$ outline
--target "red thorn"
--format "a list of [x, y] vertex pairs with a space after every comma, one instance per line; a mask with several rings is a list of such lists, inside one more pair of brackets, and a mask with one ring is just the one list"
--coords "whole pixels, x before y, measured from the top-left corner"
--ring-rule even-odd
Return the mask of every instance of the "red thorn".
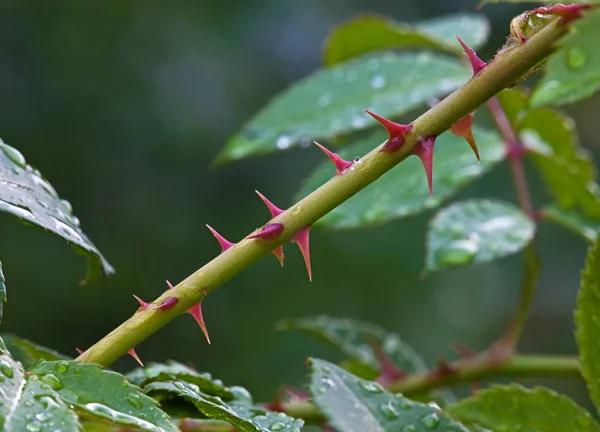
[[318, 146], [329, 158], [334, 164], [336, 168], [336, 175], [344, 174], [354, 163], [354, 162], [344, 160], [337, 154], [330, 151], [318, 142], [314, 141], [314, 144]]
[[283, 245], [279, 245], [276, 249], [273, 250], [273, 254], [275, 255], [279, 262], [282, 267], [283, 267], [284, 263], [284, 256], [283, 249]]
[[281, 233], [284, 229], [284, 225], [280, 223], [270, 223], [265, 225], [262, 229], [252, 234], [247, 237], [249, 239], [255, 239], [267, 241], [272, 241], [276, 239]]
[[159, 305], [154, 308], [154, 310], [165, 310], [170, 308], [174, 306], [178, 303], [179, 299], [175, 297], [169, 297]]
[[437, 371], [438, 376], [449, 376], [454, 374], [458, 372], [457, 368], [454, 366], [450, 364], [445, 360], [442, 358], [438, 358], [437, 361], [438, 366]]
[[465, 358], [469, 358], [473, 357], [477, 354], [476, 353], [467, 347], [464, 346], [456, 342], [454, 342], [450, 344], [451, 348], [461, 356], [459, 357]]
[[373, 339], [372, 338], [369, 342], [380, 364], [380, 371], [379, 376], [376, 381], [384, 386], [386, 386], [402, 379], [406, 377], [406, 373], [398, 368], [392, 361], [388, 355], [384, 352], [379, 342]]
[[85, 352], [84, 351], [78, 348], [75, 348], [75, 349], [79, 355], [81, 355]]
[[424, 167], [428, 183], [430, 194], [431, 197], [433, 193], [433, 161], [434, 147], [437, 136], [429, 136], [419, 141], [413, 148], [412, 153], [420, 158]]
[[456, 136], [464, 138], [468, 143], [475, 154], [479, 163], [480, 161], [480, 157], [476, 142], [473, 135], [472, 128], [474, 113], [470, 113], [459, 120], [448, 130]]
[[235, 245], [235, 243], [230, 242], [227, 240], [209, 225], [207, 223], [206, 226], [211, 232], [217, 240], [220, 245], [222, 250], [221, 253], [225, 252], [227, 250]]
[[192, 306], [186, 312], [193, 316], [196, 321], [200, 327], [205, 336], [207, 340], [208, 344], [211, 344], [209, 335], [206, 326], [204, 322], [201, 306], [202, 302], [200, 302]]
[[144, 310], [148, 308], [149, 304], [150, 303], [147, 303], [137, 296], [135, 295], [132, 296], [139, 302], [140, 306], [140, 308], [138, 309]]
[[572, 21], [581, 17], [583, 11], [588, 9], [593, 6], [590, 4], [572, 4], [568, 5], [559, 4], [547, 7], [541, 7], [528, 13], [531, 14], [548, 14], [560, 16], [562, 19], [562, 23], [566, 24]]
[[363, 110], [376, 120], [385, 128], [389, 135], [388, 143], [380, 150], [384, 152], [391, 152], [401, 148], [405, 141], [405, 138], [412, 128], [412, 124], [406, 125], [399, 124], [378, 115], [368, 110]]
[[310, 255], [309, 239], [310, 233], [310, 226], [306, 226], [298, 231], [292, 238], [290, 241], [297, 244], [302, 254], [307, 268], [309, 279], [312, 282], [312, 273]]
[[166, 279], [167, 286], [168, 284], [168, 289], [172, 289], [173, 287], [173, 285], [167, 280]]
[[285, 211], [281, 209], [276, 206], [271, 202], [263, 195], [258, 191], [255, 191], [267, 206], [270, 212], [271, 212], [272, 218], [276, 217], [282, 213]]
[[144, 366], [142, 362], [136, 353], [134, 348], [133, 348], [128, 351], [128, 354], [136, 360], [142, 367]]
[[524, 35], [523, 33], [519, 32], [518, 31], [519, 40], [520, 38], [520, 43], [523, 44], [527, 42], [528, 40]]
[[468, 57], [468, 58], [473, 70], [473, 75], [476, 75], [483, 69], [488, 65], [478, 57], [474, 50], [469, 47], [457, 36], [456, 37], [463, 48], [465, 53]]

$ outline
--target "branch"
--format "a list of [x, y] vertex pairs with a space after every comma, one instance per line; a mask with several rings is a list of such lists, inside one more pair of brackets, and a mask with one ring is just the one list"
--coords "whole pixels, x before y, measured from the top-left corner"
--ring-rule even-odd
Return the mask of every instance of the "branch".
[[[460, 119], [475, 110], [503, 89], [516, 83], [553, 52], [556, 43], [565, 33], [566, 27], [557, 19], [541, 30], [525, 43], [503, 51], [486, 67], [463, 86], [436, 105], [412, 123], [413, 127], [402, 146], [394, 152], [380, 152], [383, 144], [362, 158], [363, 163], [343, 175], [337, 175], [318, 189], [284, 212], [272, 219], [271, 223], [283, 224], [284, 228], [275, 240], [269, 242], [246, 238], [221, 254], [174, 287], [163, 294], [146, 308], [141, 308], [129, 319], [78, 357], [78, 361], [108, 366], [170, 321], [204, 299], [207, 294], [211, 292], [281, 244], [289, 240], [300, 230], [312, 224], [358, 192], [376, 180], [410, 155], [412, 150], [423, 137], [436, 136], [447, 130]], [[157, 306], [171, 298], [179, 299], [170, 303], [172, 307], [156, 310]]]

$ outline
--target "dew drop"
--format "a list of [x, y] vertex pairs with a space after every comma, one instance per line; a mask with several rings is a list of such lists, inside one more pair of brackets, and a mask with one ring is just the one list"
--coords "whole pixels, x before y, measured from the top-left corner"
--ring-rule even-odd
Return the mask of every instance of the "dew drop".
[[69, 214], [73, 212], [73, 209], [71, 204], [69, 201], [62, 199], [61, 200], [60, 199], [61, 203], [67, 210]]
[[50, 414], [42, 412], [36, 414], [35, 417], [37, 420], [43, 423], [51, 418]]
[[285, 429], [285, 424], [281, 422], [276, 422], [272, 424], [271, 423], [270, 428], [272, 430], [277, 431]]
[[3, 360], [0, 360], [0, 370], [5, 376], [9, 378], [13, 378], [14, 374], [13, 370], [9, 363]]
[[40, 379], [54, 390], [58, 390], [62, 388], [63, 386], [61, 382], [55, 375], [51, 374], [47, 374]]
[[139, 395], [135, 394], [132, 394], [128, 396], [127, 395], [126, 399], [133, 407], [138, 408], [138, 409], [143, 407], [143, 403]]
[[69, 368], [69, 364], [66, 362], [58, 362], [55, 367], [56, 371], [60, 373], [64, 373], [68, 372]]
[[417, 428], [413, 425], [406, 425], [402, 430], [402, 432], [417, 432]]
[[34, 404], [35, 403], [31, 400], [26, 400], [24, 403], [24, 405], [28, 407], [32, 407]]
[[26, 424], [26, 427], [27, 431], [32, 432], [37, 432], [41, 431], [42, 427], [40, 423], [36, 422], [30, 422]]
[[430, 429], [436, 428], [440, 421], [439, 415], [437, 413], [434, 413], [427, 415], [421, 419], [422, 422], [424, 426]]
[[366, 381], [361, 381], [359, 384], [361, 388], [370, 393], [380, 393], [384, 390], [383, 389], [380, 384], [374, 382]]
[[379, 410], [389, 419], [394, 419], [398, 417], [399, 415], [398, 411], [396, 409], [393, 405], [391, 401], [390, 402], [383, 404], [379, 405]]
[[0, 147], [9, 159], [16, 164], [22, 168], [26, 168], [26, 161], [23, 155], [16, 149], [6, 144], [0, 139]]
[[235, 399], [241, 400], [252, 401], [252, 397], [250, 393], [246, 388], [239, 386], [233, 386], [228, 388], [228, 389], [233, 395]]
[[439, 261], [446, 266], [459, 266], [469, 264], [474, 260], [479, 249], [478, 243], [473, 240], [457, 240], [450, 243], [439, 252]]
[[575, 46], [568, 49], [567, 54], [567, 62], [568, 66], [574, 69], [578, 69], [585, 65], [587, 58], [585, 51], [581, 47]]
[[292, 143], [292, 139], [288, 136], [286, 135], [282, 135], [277, 138], [276, 143], [276, 147], [281, 150], [284, 150], [290, 147]]
[[380, 74], [375, 74], [371, 79], [370, 83], [372, 88], [375, 89], [380, 89], [386, 86], [386, 79], [384, 75]]

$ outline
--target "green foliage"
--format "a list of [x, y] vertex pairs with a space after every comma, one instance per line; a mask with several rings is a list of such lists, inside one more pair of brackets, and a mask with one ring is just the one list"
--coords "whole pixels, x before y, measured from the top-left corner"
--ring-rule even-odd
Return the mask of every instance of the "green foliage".
[[369, 14], [365, 14], [356, 17], [334, 28], [324, 43], [323, 62], [327, 65], [332, 65], [368, 52], [389, 49], [414, 48], [426, 48], [444, 51], [458, 55], [462, 54], [462, 48], [457, 44], [456, 35], [460, 36], [467, 44], [475, 49], [482, 45], [487, 39], [489, 32], [489, 23], [483, 16], [472, 14], [459, 14], [421, 22], [413, 25], [402, 24], [384, 16]]
[[2, 264], [0, 261], [0, 323], [2, 320], [3, 315], [4, 303], [5, 303], [7, 298], [6, 291], [5, 278], [2, 269]]
[[24, 368], [28, 368], [40, 361], [65, 360], [70, 360], [72, 359], [53, 350], [42, 346], [30, 341], [11, 334], [3, 334], [2, 338], [12, 357], [16, 360], [23, 364]]
[[387, 117], [401, 115], [424, 104], [433, 98], [443, 96], [462, 85], [469, 77], [469, 72], [460, 61], [428, 52], [394, 54], [389, 52], [354, 59], [331, 68], [320, 70], [289, 88], [274, 99], [256, 115], [240, 132], [230, 139], [218, 158], [219, 162], [240, 159], [251, 155], [260, 154], [286, 149], [297, 144], [310, 145], [311, 140], [327, 140], [376, 125], [375, 120], [363, 112], [365, 108]]
[[514, 384], [506, 386], [493, 386], [489, 389], [478, 392], [476, 396], [465, 399], [447, 409], [450, 415], [463, 422], [474, 423], [497, 432], [511, 432], [517, 430], [521, 432], [556, 432], [560, 431], [579, 432], [600, 432], [600, 427], [589, 414], [570, 399], [547, 389], [539, 387], [528, 389]]
[[[497, 133], [475, 126], [474, 131], [481, 157], [481, 163], [478, 162], [470, 148], [464, 140], [446, 132], [437, 138], [434, 160], [434, 195], [430, 196], [426, 178], [421, 161], [415, 157], [409, 158], [396, 168], [388, 172], [376, 182], [366, 188], [359, 194], [351, 198], [320, 219], [315, 225], [339, 229], [356, 228], [379, 224], [398, 218], [409, 216], [438, 206], [462, 187], [479, 178], [505, 158], [505, 153], [502, 140]], [[361, 140], [340, 151], [340, 156], [350, 160], [358, 155], [364, 154], [385, 141], [386, 135], [380, 132], [367, 139]], [[300, 191], [295, 195], [299, 198], [304, 197], [331, 178], [333, 169], [330, 162], [326, 161], [309, 177]]]
[[588, 254], [585, 268], [582, 275], [581, 288], [578, 295], [578, 308], [575, 315], [576, 327], [576, 337], [579, 349], [582, 373], [588, 384], [590, 395], [596, 406], [600, 408], [600, 346], [598, 342], [600, 338], [600, 322], [598, 318], [600, 307], [600, 239], [596, 239]]
[[450, 419], [436, 408], [409, 400], [400, 394], [395, 395], [383, 389], [378, 383], [361, 379], [349, 373], [335, 365], [319, 359], [310, 359], [311, 375], [310, 391], [314, 402], [337, 430], [347, 432], [363, 432], [368, 431], [387, 432], [429, 432], [433, 430], [440, 432], [467, 432], [467, 429]]
[[600, 222], [589, 219], [574, 211], [565, 210], [556, 206], [547, 206], [541, 211], [544, 219], [555, 223], [583, 237], [592, 243], [597, 237], [600, 228]]
[[50, 184], [38, 171], [27, 164], [25, 158], [19, 151], [0, 140], [0, 180], [2, 184], [0, 191], [0, 211], [11, 215], [26, 224], [35, 225], [61, 237], [71, 244], [77, 252], [88, 256], [88, 268], [86, 282], [101, 276], [106, 276], [112, 274], [114, 270], [80, 228], [79, 220], [72, 213], [72, 207], [68, 201], [60, 199], [54, 188]]
[[426, 270], [435, 271], [460, 266], [488, 262], [517, 252], [526, 246], [533, 238], [535, 231], [535, 225], [527, 215], [511, 204], [501, 202], [480, 199], [461, 202], [452, 205], [440, 211], [431, 222], [427, 240], [427, 249]]

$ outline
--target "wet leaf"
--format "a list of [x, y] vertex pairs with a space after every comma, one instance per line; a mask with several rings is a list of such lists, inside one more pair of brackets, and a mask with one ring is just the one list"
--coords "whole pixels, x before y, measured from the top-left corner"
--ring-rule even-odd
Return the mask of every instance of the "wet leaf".
[[114, 270], [80, 228], [79, 221], [72, 213], [71, 205], [67, 201], [60, 199], [53, 187], [39, 172], [26, 163], [25, 159], [19, 151], [0, 140], [0, 211], [10, 214], [25, 224], [35, 225], [63, 238], [72, 245], [75, 251], [88, 257], [88, 266], [86, 281], [92, 280], [100, 276], [106, 276], [112, 274]]
[[456, 267], [492, 261], [517, 252], [524, 248], [533, 238], [535, 231], [535, 225], [531, 219], [519, 209], [512, 204], [496, 201], [481, 199], [475, 199], [456, 203], [440, 211], [431, 221], [427, 241], [426, 271], [436, 271]]
[[224, 162], [286, 149], [301, 143], [309, 145], [312, 140], [325, 140], [374, 126], [377, 122], [362, 110], [368, 109], [386, 117], [398, 116], [423, 105], [433, 98], [445, 95], [456, 89], [471, 77], [461, 60], [428, 52], [408, 52], [399, 54], [381, 53], [355, 59], [327, 69], [322, 69], [293, 85], [273, 99], [269, 104], [257, 113], [239, 133], [232, 137], [218, 157], [216, 162]]
[[120, 425], [137, 427], [147, 431], [154, 431], [158, 432], [179, 430], [171, 420], [158, 406], [157, 402], [142, 393], [139, 388], [128, 383], [124, 377], [117, 373], [103, 370], [98, 365], [77, 363], [73, 361], [49, 361], [39, 363], [33, 366], [29, 371], [39, 376], [41, 380], [55, 390], [65, 402], [73, 406], [79, 412], [86, 417], [106, 421]]
[[313, 401], [336, 430], [347, 432], [363, 432], [367, 431], [380, 432], [397, 432], [401, 431], [418, 432], [467, 432], [467, 429], [448, 417], [439, 410], [428, 405], [412, 401], [399, 394], [395, 395], [386, 391], [377, 383], [361, 379], [333, 364], [319, 359], [310, 359], [311, 376], [310, 391], [313, 397]]
[[73, 360], [71, 358], [59, 353], [56, 351], [42, 346], [30, 341], [11, 334], [3, 334], [2, 337], [13, 358], [18, 361], [21, 362], [26, 369], [32, 366], [36, 363], [40, 361], [65, 360]]
[[5, 281], [5, 278], [2, 269], [2, 264], [0, 261], [0, 322], [2, 321], [3, 315], [4, 304], [6, 303], [7, 297]]
[[[385, 174], [379, 179], [320, 219], [315, 225], [339, 229], [358, 228], [381, 224], [399, 218], [416, 214], [427, 209], [435, 208], [468, 183], [482, 176], [494, 166], [505, 158], [504, 144], [498, 134], [475, 126], [474, 131], [481, 157], [480, 165], [469, 146], [464, 140], [449, 133], [445, 133], [439, 136], [435, 145], [433, 184], [433, 197], [430, 196], [426, 178], [421, 161], [416, 157], [410, 157], [392, 170]], [[379, 132], [340, 151], [340, 156], [350, 160], [357, 156], [365, 154], [377, 146], [386, 141], [386, 134]], [[333, 175], [331, 163], [325, 160], [322, 165], [310, 176], [296, 196], [300, 200], [329, 180]]]
[[598, 232], [600, 229], [600, 222], [591, 220], [575, 211], [569, 210], [565, 210], [557, 206], [552, 205], [544, 208], [541, 213], [544, 220], [553, 222], [576, 234], [580, 235], [590, 242], [594, 242], [598, 236]]
[[548, 389], [539, 387], [532, 389], [527, 389], [519, 385], [514, 384], [505, 386], [496, 385], [478, 392], [476, 396], [461, 400], [458, 404], [448, 408], [447, 412], [453, 417], [464, 422], [476, 423], [480, 426], [499, 432], [515, 431], [517, 424], [519, 432], [554, 432], [558, 431], [581, 432], [600, 432], [600, 427], [587, 412], [566, 396], [560, 395]]
[[332, 65], [369, 52], [390, 49], [415, 48], [427, 48], [445, 51], [459, 55], [464, 52], [456, 40], [457, 35], [475, 50], [487, 40], [489, 33], [489, 24], [485, 16], [472, 14], [457, 14], [425, 21], [412, 25], [399, 23], [388, 17], [374, 14], [362, 14], [334, 28], [324, 43], [323, 58], [325, 64]]

